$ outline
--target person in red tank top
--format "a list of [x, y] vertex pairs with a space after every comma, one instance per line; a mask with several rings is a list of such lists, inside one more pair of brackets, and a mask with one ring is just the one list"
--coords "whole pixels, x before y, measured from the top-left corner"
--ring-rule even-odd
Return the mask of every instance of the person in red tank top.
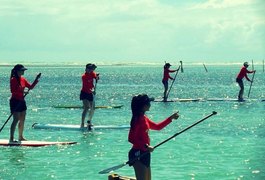
[[93, 71], [98, 67], [94, 64], [89, 63], [89, 64], [86, 65], [85, 73], [82, 76], [82, 88], [80, 94], [80, 100], [82, 100], [83, 104], [83, 109], [81, 121], [81, 128], [85, 127], [84, 126], [84, 122], [87, 114], [89, 112], [88, 120], [87, 122], [87, 126], [88, 130], [91, 130], [92, 123], [91, 123], [93, 115], [94, 115], [95, 107], [95, 99], [94, 97], [96, 92], [95, 90], [94, 79], [96, 84], [99, 78], [99, 74], [97, 74]]
[[[145, 94], [139, 94], [141, 95], [133, 96], [131, 104], [132, 116], [130, 124], [130, 130], [128, 136], [128, 140], [132, 145], [132, 147], [128, 154], [129, 161], [132, 161], [129, 165], [134, 167], [135, 174], [137, 179], [142, 180], [151, 180], [151, 172], [150, 163], [151, 157], [150, 153], [155, 149], [150, 145], [150, 139], [148, 133], [149, 130], [160, 130], [172, 122], [173, 119], [178, 119], [179, 117], [178, 113], [174, 113], [163, 121], [158, 123], [156, 123], [149, 119], [144, 113], [149, 110], [151, 106], [150, 102], [154, 99], [149, 97]], [[136, 158], [140, 156], [140, 158]]]
[[243, 78], [245, 77], [248, 81], [253, 82], [248, 78], [247, 73], [253, 73], [257, 71], [253, 70], [255, 71], [248, 71], [247, 69], [249, 65], [248, 62], [245, 62], [243, 65], [243, 66], [237, 76], [236, 81], [238, 84], [240, 88], [238, 96], [238, 100], [240, 101], [244, 101], [243, 97], [244, 91], [244, 87]]
[[171, 77], [170, 74], [171, 73], [178, 71], [180, 69], [175, 70], [171, 70], [169, 69], [171, 65], [170, 63], [166, 63], [164, 66], [164, 70], [162, 82], [164, 86], [164, 91], [163, 96], [164, 94], [163, 99], [165, 101], [167, 101], [167, 97], [168, 85], [168, 81], [169, 79], [173, 80], [174, 78]]
[[9, 141], [12, 142], [14, 141], [14, 135], [17, 124], [18, 123], [19, 138], [17, 139], [20, 141], [24, 141], [26, 140], [23, 135], [25, 118], [26, 118], [26, 112], [27, 108], [26, 103], [24, 97], [25, 91], [24, 93], [25, 88], [32, 89], [33, 89], [38, 82], [39, 77], [40, 79], [40, 74], [36, 77], [35, 81], [31, 84], [21, 75], [24, 75], [24, 71], [28, 69], [23, 66], [24, 65], [18, 64], [14, 66], [15, 67], [11, 70], [10, 85], [11, 96], [10, 101], [10, 109], [13, 116], [13, 121], [10, 128], [10, 137]]

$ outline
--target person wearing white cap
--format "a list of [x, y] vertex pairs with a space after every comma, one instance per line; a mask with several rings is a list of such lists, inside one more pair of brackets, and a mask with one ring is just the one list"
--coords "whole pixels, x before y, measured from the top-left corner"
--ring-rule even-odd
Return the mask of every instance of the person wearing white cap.
[[243, 97], [244, 91], [244, 87], [243, 78], [245, 77], [248, 81], [253, 82], [248, 78], [247, 74], [250, 73], [252, 73], [257, 72], [255, 70], [251, 71], [247, 70], [248, 66], [249, 66], [248, 62], [244, 62], [243, 66], [237, 76], [236, 81], [238, 84], [240, 88], [238, 96], [238, 100], [240, 101], [244, 101]]

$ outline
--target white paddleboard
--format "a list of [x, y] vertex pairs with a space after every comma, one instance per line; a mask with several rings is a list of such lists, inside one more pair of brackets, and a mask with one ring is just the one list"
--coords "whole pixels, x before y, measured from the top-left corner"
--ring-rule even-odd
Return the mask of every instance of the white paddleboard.
[[207, 98], [207, 101], [227, 101], [240, 102], [244, 102], [245, 100], [244, 101], [240, 101], [236, 98]]
[[[61, 130], [71, 130], [82, 131], [86, 131], [88, 127], [80, 128], [80, 125], [61, 124], [45, 124], [35, 123], [31, 126], [35, 129], [44, 129]], [[96, 130], [111, 129], [129, 129], [130, 127], [130, 125], [98, 125], [93, 125], [92, 128], [92, 130]]]
[[169, 99], [166, 101], [165, 101], [161, 98], [158, 98], [154, 100], [154, 102], [195, 102], [203, 100], [201, 99], [203, 98], [177, 98]]
[[[52, 106], [53, 108], [68, 109], [80, 109], [84, 107], [81, 105], [55, 105], [57, 106]], [[124, 106], [122, 105], [113, 105], [109, 106], [97, 106], [94, 108], [99, 109], [109, 109], [120, 108]]]
[[53, 141], [55, 142], [47, 141], [33, 141], [27, 140], [29, 141], [23, 141], [9, 142], [9, 140], [5, 139], [0, 139], [0, 146], [27, 146], [36, 147], [52, 145], [69, 145], [78, 143], [76, 142], [61, 142]]

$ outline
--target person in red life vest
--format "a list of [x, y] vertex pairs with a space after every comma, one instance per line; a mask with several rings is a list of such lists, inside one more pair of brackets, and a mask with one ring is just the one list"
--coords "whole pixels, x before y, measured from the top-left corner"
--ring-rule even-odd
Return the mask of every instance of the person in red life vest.
[[129, 165], [134, 167], [135, 174], [137, 180], [151, 180], [151, 170], [150, 165], [151, 157], [150, 153], [155, 149], [150, 145], [150, 140], [148, 132], [150, 130], [160, 130], [172, 122], [173, 119], [178, 119], [179, 117], [178, 112], [173, 114], [167, 118], [163, 122], [156, 123], [149, 119], [144, 113], [149, 110], [151, 106], [150, 102], [154, 99], [149, 97], [145, 94], [140, 94], [132, 98], [131, 104], [132, 116], [130, 124], [130, 130], [128, 136], [128, 140], [132, 145], [132, 147], [128, 154], [129, 161]]
[[251, 71], [247, 70], [248, 66], [249, 66], [248, 62], [244, 62], [243, 66], [237, 76], [236, 81], [238, 84], [240, 88], [240, 90], [238, 96], [238, 100], [240, 101], [244, 101], [243, 97], [244, 91], [244, 87], [243, 78], [245, 77], [248, 81], [253, 82], [248, 78], [247, 73], [254, 73], [257, 71], [253, 70], [255, 71]]
[[164, 70], [162, 82], [164, 86], [164, 93], [163, 100], [166, 101], [167, 101], [168, 84], [168, 80], [170, 79], [173, 80], [175, 79], [171, 77], [170, 74], [171, 73], [175, 72], [179, 70], [179, 68], [176, 70], [171, 70], [169, 69], [171, 65], [170, 63], [166, 63], [164, 66]]
[[99, 78], [99, 74], [96, 74], [95, 69], [98, 67], [94, 64], [92, 64], [90, 63], [86, 65], [85, 73], [82, 76], [82, 88], [80, 94], [80, 100], [84, 101], [83, 102], [83, 109], [81, 123], [81, 128], [85, 127], [84, 126], [85, 119], [88, 112], [89, 112], [87, 124], [87, 127], [90, 131], [91, 129], [92, 123], [91, 123], [93, 115], [94, 115], [95, 107], [95, 98], [96, 90], [95, 92], [96, 85], [94, 85], [95, 82], [96, 84]]
[[25, 69], [26, 70], [28, 69], [23, 66], [24, 65], [18, 64], [14, 66], [15, 67], [11, 70], [10, 85], [11, 96], [10, 101], [10, 109], [13, 116], [13, 121], [10, 128], [10, 142], [14, 142], [14, 135], [17, 124], [18, 122], [18, 134], [19, 132], [18, 140], [20, 141], [24, 141], [26, 140], [23, 135], [25, 119], [26, 117], [26, 112], [27, 108], [25, 98], [24, 100], [25, 95], [25, 91], [24, 93], [25, 88], [32, 89], [33, 89], [38, 82], [39, 77], [40, 78], [41, 74], [37, 75], [37, 76], [33, 83], [31, 84], [23, 77]]

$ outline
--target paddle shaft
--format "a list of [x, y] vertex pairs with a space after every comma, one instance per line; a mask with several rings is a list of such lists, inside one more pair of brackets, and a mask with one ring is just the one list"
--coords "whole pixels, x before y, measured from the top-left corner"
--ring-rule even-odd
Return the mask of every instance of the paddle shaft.
[[248, 94], [248, 98], [249, 98], [252, 86], [255, 74], [255, 72], [254, 70], [254, 74], [253, 74], [250, 86]]
[[[177, 136], [191, 128], [202, 122], [212, 116], [217, 114], [217, 112], [213, 111], [212, 114], [209, 115], [200, 120], [184, 129], [181, 131], [177, 133], [165, 140], [158, 144], [154, 146], [154, 149], [158, 147], [167, 142], [173, 138]], [[119, 165], [100, 171], [99, 174], [105, 174], [118, 169], [123, 167], [128, 164], [132, 164], [137, 160], [145, 155], [149, 153], [149, 151], [147, 151], [145, 152], [138, 157], [135, 158]]]
[[203, 64], [205, 71], [208, 72], [207, 68], [206, 68], [205, 64]]
[[176, 79], [178, 73], [181, 66], [179, 66], [179, 67], [172, 82], [170, 87], [167, 93], [166, 98], [167, 99], [171, 90], [172, 87]]
[[177, 136], [181, 134], [191, 128], [195, 126], [205, 120], [212, 116], [218, 114], [215, 112], [216, 111], [212, 112], [213, 113], [209, 115], [200, 120], [193, 124], [187, 127], [181, 131], [177, 133], [165, 140], [154, 146], [154, 149], [167, 142]]
[[97, 82], [98, 81], [96, 78], [95, 86], [94, 86], [93, 99], [93, 109], [95, 110], [96, 109], [95, 102], [96, 98], [96, 94]]

